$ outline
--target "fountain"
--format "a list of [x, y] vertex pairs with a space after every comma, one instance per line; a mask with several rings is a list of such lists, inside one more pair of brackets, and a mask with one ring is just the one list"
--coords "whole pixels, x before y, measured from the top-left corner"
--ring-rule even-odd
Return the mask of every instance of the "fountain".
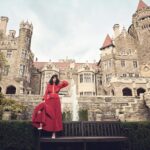
[[78, 121], [79, 117], [78, 116], [78, 103], [76, 91], [76, 86], [74, 81], [72, 78], [71, 83], [71, 93], [72, 107], [72, 121]]

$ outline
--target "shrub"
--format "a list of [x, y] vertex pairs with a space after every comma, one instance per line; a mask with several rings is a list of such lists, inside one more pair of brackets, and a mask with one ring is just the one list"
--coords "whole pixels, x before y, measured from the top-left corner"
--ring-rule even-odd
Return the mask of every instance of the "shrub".
[[38, 135], [35, 129], [32, 127], [31, 122], [23, 121], [0, 121], [0, 149], [3, 150], [36, 150], [37, 140]]
[[127, 135], [129, 138], [129, 144], [130, 150], [150, 150], [150, 122], [148, 121], [146, 122], [129, 122], [123, 123], [124, 127], [129, 129], [129, 131]]
[[79, 120], [82, 121], [88, 121], [88, 111], [85, 109], [86, 110], [82, 109], [84, 110], [79, 110], [78, 115], [79, 113]]
[[[37, 150], [38, 140], [38, 133], [36, 129], [32, 127], [31, 122], [27, 121], [0, 121], [0, 150]], [[148, 121], [146, 122], [126, 122], [122, 123], [124, 127], [129, 129], [129, 132], [126, 134], [129, 138], [129, 150], [150, 150], [150, 122]]]
[[27, 110], [27, 106], [23, 106], [25, 105], [19, 103], [16, 101], [12, 99], [9, 99], [5, 98], [0, 92], [0, 121], [2, 118], [3, 112], [6, 111], [11, 111], [12, 117], [12, 119], [16, 119], [17, 118], [17, 114], [20, 113], [25, 114], [26, 110]]
[[69, 111], [66, 111], [65, 113], [64, 111], [62, 115], [63, 121], [72, 121], [72, 113]]

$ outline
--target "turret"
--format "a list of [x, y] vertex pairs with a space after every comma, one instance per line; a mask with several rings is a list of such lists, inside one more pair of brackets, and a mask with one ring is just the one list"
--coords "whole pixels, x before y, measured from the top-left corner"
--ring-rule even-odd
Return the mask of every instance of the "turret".
[[150, 45], [149, 40], [150, 42], [150, 7], [145, 3], [141, 0], [140, 0], [136, 11], [133, 15], [132, 25], [133, 23], [132, 31], [137, 34], [137, 38], [135, 38], [139, 41], [137, 41], [138, 47], [137, 52], [138, 56], [138, 60], [140, 69], [140, 75], [146, 77], [146, 76], [150, 77], [150, 70], [146, 70], [147, 66], [149, 66], [150, 62], [150, 48], [149, 50]]
[[100, 50], [104, 50], [111, 47], [115, 47], [114, 46], [113, 42], [110, 36], [109, 35], [108, 33], [107, 35], [104, 42], [102, 48], [101, 46]]
[[136, 11], [133, 15], [132, 22], [137, 33], [138, 37], [138, 38], [141, 44], [143, 41], [143, 37], [145, 33], [149, 32], [150, 28], [150, 7], [141, 0], [140, 0]]
[[7, 25], [8, 21], [8, 17], [2, 16], [1, 15], [0, 22], [0, 29], [5, 35], [6, 33]]
[[30, 50], [31, 41], [33, 29], [33, 27], [32, 23], [30, 24], [27, 20], [26, 22], [22, 21], [20, 24], [19, 37], [19, 47], [27, 50]]

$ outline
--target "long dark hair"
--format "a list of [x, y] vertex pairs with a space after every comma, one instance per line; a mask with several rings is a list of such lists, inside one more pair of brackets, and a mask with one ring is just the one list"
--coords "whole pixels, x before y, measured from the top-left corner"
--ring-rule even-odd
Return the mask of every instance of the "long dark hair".
[[55, 74], [53, 75], [52, 76], [50, 80], [49, 79], [49, 84], [53, 85], [53, 78], [56, 78], [56, 80], [55, 84], [58, 85], [60, 81], [59, 82], [58, 76], [59, 75]]

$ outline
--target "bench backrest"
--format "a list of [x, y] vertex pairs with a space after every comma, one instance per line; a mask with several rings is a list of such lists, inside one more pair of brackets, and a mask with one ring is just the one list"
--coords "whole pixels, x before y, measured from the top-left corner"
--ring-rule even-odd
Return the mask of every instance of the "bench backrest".
[[64, 122], [63, 125], [64, 128], [61, 135], [64, 136], [121, 136], [123, 133], [123, 129], [121, 123], [117, 121], [108, 122], [92, 121], [94, 122], [90, 121], [78, 121], [76, 122]]

